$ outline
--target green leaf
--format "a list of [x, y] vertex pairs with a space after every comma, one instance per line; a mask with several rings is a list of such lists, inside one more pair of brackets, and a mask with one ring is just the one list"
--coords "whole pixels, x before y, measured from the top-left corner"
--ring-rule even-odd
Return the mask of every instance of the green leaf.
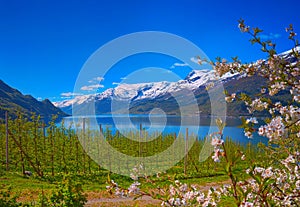
[[263, 48], [262, 46], [261, 51], [266, 52], [267, 52], [267, 51], [264, 46]]
[[227, 90], [224, 90], [224, 94], [227, 95], [229, 94]]
[[228, 173], [230, 169], [230, 163], [226, 163], [225, 170], [226, 173]]
[[218, 128], [221, 133], [224, 129], [226, 124], [227, 123], [223, 122], [224, 121], [220, 118], [217, 118], [215, 121]]
[[249, 40], [252, 45], [256, 43], [257, 43], [257, 39], [254, 38]]
[[111, 183], [110, 173], [108, 173], [107, 176], [107, 182], [110, 183]]
[[276, 52], [274, 49], [270, 49], [269, 51], [269, 55], [272, 56], [273, 56], [277, 53]]
[[254, 35], [255, 36], [259, 33], [263, 32], [263, 30], [259, 29], [261, 28], [256, 27], [254, 29], [253, 27]]

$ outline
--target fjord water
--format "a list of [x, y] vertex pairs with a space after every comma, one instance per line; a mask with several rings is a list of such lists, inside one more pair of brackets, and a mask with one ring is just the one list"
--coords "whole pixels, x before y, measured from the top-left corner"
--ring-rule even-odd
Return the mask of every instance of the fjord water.
[[[141, 129], [149, 134], [157, 133], [158, 134], [185, 134], [187, 128], [190, 135], [197, 135], [201, 139], [205, 138], [209, 132], [217, 132], [218, 130], [214, 123], [215, 117], [204, 117], [188, 116], [184, 117], [169, 115], [130, 115], [98, 115], [96, 116], [74, 117], [67, 117], [63, 119], [64, 125], [67, 127], [71, 126], [75, 128], [75, 123], [77, 124], [76, 128], [82, 128], [84, 122], [86, 128], [97, 130], [101, 127], [103, 131], [110, 130], [113, 134], [119, 131], [125, 135], [131, 131], [137, 132]], [[244, 130], [239, 127], [241, 124], [240, 118], [226, 117], [226, 126], [223, 132], [224, 137], [230, 137], [234, 141], [243, 144], [251, 143], [255, 145], [260, 142], [267, 143], [267, 139], [259, 136], [257, 133], [253, 133], [253, 138], [249, 139], [244, 134]], [[89, 125], [90, 119], [96, 119], [97, 123], [97, 127], [92, 127]]]

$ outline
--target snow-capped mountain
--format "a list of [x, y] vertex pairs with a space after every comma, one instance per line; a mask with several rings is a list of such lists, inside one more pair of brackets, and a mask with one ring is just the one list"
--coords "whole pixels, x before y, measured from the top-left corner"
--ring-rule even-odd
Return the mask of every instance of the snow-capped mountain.
[[177, 82], [167, 82], [167, 81], [147, 83], [127, 84], [120, 84], [114, 88], [110, 88], [101, 93], [97, 94], [85, 95], [77, 96], [72, 99], [54, 103], [58, 107], [69, 113], [72, 107], [81, 106], [92, 101], [96, 101], [96, 105], [104, 101], [108, 104], [107, 100], [124, 101], [139, 102], [149, 100], [154, 100], [165, 95], [174, 93], [186, 90], [194, 91], [200, 87], [205, 87], [209, 83], [225, 82], [238, 76], [237, 74], [228, 74], [220, 79], [216, 77], [213, 70], [192, 70], [184, 80], [180, 80]]
[[[165, 113], [174, 114], [178, 114], [179, 108], [176, 98], [172, 97], [175, 93], [181, 100], [188, 99], [188, 94], [192, 91], [199, 107], [199, 112], [209, 115], [211, 113], [210, 109], [211, 105], [210, 100], [210, 96], [204, 88], [211, 83], [217, 85], [222, 82], [224, 87], [230, 93], [236, 92], [250, 94], [256, 94], [260, 92], [260, 88], [266, 85], [266, 80], [259, 76], [247, 77], [243, 75], [226, 73], [222, 78], [217, 78], [212, 70], [194, 70], [189, 73], [185, 79], [174, 82], [169, 82], [165, 81], [161, 82], [131, 84], [120, 84], [114, 88], [110, 88], [101, 93], [88, 95], [77, 96], [72, 99], [54, 103], [58, 107], [67, 113], [72, 114], [72, 107], [76, 107], [76, 111], [85, 111], [88, 107], [89, 103], [95, 104], [95, 110], [96, 114], [110, 113], [114, 112], [119, 113], [123, 112], [124, 107], [128, 107], [128, 102], [130, 102], [129, 109], [130, 113], [149, 113], [152, 109], [157, 108], [163, 109]], [[227, 115], [237, 115], [248, 114], [246, 106], [235, 102], [227, 105]], [[291, 50], [287, 51], [280, 54], [279, 55], [289, 62], [292, 63], [299, 61], [299, 58], [294, 56], [293, 51], [300, 51], [300, 45]], [[187, 100], [183, 107], [189, 108], [193, 105]], [[112, 112], [111, 106], [114, 100], [117, 106]], [[279, 100], [281, 97], [275, 97]], [[192, 113], [195, 111], [191, 110], [189, 111]], [[221, 101], [222, 97], [218, 97]], [[219, 96], [218, 93], [214, 96]]]

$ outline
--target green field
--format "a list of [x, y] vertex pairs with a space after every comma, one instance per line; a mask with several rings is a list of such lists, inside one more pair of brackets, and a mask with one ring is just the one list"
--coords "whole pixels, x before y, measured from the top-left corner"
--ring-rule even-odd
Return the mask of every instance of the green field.
[[[9, 165], [9, 171], [6, 170], [6, 129], [5, 124], [0, 125], [1, 154], [0, 179], [1, 192], [5, 192], [11, 186], [11, 195], [18, 195], [18, 201], [34, 203], [41, 194], [50, 195], [64, 179], [66, 175], [74, 182], [80, 184], [89, 198], [111, 197], [106, 191], [108, 178], [113, 180], [123, 187], [127, 187], [134, 181], [123, 172], [131, 172], [133, 166], [140, 164], [138, 158], [134, 164], [123, 158], [118, 159], [114, 157], [113, 152], [102, 147], [99, 140], [104, 138], [112, 147], [124, 155], [140, 158], [152, 156], [169, 149], [168, 159], [164, 160], [154, 159], [152, 164], [157, 170], [160, 166], [169, 165], [175, 163], [170, 169], [160, 172], [160, 177], [155, 174], [147, 177], [151, 182], [142, 177], [142, 190], [147, 191], [168, 186], [176, 180], [205, 187], [211, 183], [227, 182], [230, 178], [225, 174], [224, 161], [216, 164], [210, 157], [203, 162], [199, 162], [199, 154], [206, 139], [189, 135], [187, 143], [184, 135], [175, 136], [174, 134], [156, 136], [147, 134], [143, 131], [139, 133], [128, 132], [126, 136], [119, 133], [112, 134], [108, 129], [104, 131], [103, 138], [98, 131], [88, 130], [88, 124], [85, 130], [75, 132], [71, 127], [57, 126], [53, 121], [46, 128], [37, 117], [33, 117], [33, 121], [29, 121], [20, 117], [9, 121], [8, 145]], [[242, 171], [253, 162], [257, 162], [262, 159], [263, 153], [255, 146], [246, 146], [233, 142], [230, 138], [226, 138], [225, 143], [227, 149], [243, 151], [248, 159], [243, 162], [238, 162], [233, 172], [244, 176], [246, 172]], [[187, 157], [178, 158], [178, 148], [172, 147], [175, 141], [181, 145], [189, 145]], [[99, 159], [97, 164], [91, 157], [97, 155], [102, 158], [107, 158], [104, 162]], [[152, 140], [147, 142], [140, 142], [131, 140], [135, 137]], [[110, 166], [113, 172], [108, 171], [107, 164], [112, 158], [116, 159]], [[25, 175], [25, 171], [32, 171], [32, 176]], [[102, 161], [106, 165], [106, 169], [101, 166]]]

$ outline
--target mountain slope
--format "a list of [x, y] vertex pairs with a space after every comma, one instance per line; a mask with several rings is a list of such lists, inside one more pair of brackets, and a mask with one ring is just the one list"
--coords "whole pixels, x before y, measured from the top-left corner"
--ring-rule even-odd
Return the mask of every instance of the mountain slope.
[[30, 118], [34, 112], [36, 115], [40, 115], [43, 120], [47, 121], [51, 119], [52, 115], [57, 115], [59, 119], [68, 115], [62, 111], [62, 110], [56, 107], [47, 99], [40, 101], [36, 100], [36, 99], [29, 95], [24, 95], [16, 89], [12, 88], [5, 83], [0, 79], [0, 119], [4, 119], [5, 115], [5, 111], [8, 111], [9, 117], [15, 118], [20, 111], [25, 117]]
[[[162, 109], [166, 113], [180, 115], [183, 108], [186, 113], [193, 115], [198, 111], [202, 115], [212, 115], [210, 97], [215, 96], [214, 108], [221, 109], [224, 99], [223, 90], [213, 89], [208, 93], [205, 88], [212, 82], [217, 86], [222, 86], [230, 93], [245, 93], [251, 96], [260, 93], [261, 86], [267, 86], [267, 80], [259, 76], [245, 77], [241, 75], [228, 73], [220, 78], [216, 78], [213, 70], [194, 70], [189, 73], [185, 79], [177, 82], [159, 82], [131, 84], [121, 84], [114, 88], [107, 89], [104, 93], [78, 96], [73, 99], [55, 103], [55, 105], [59, 107], [67, 113], [72, 113], [72, 106], [76, 111], [76, 115], [94, 115], [84, 113], [94, 104], [96, 114], [120, 113], [143, 114], [149, 114], [153, 109], [158, 108]], [[227, 115], [233, 116], [248, 115], [247, 107], [241, 102], [227, 103]], [[283, 104], [290, 96], [288, 90], [269, 98], [275, 101], [281, 101]], [[298, 60], [291, 55], [292, 49], [278, 55], [292, 63]], [[191, 90], [197, 101], [198, 107], [197, 111], [193, 109], [193, 104], [189, 103], [192, 99], [189, 94]], [[264, 111], [258, 115], [265, 116]], [[118, 107], [112, 109], [111, 104]], [[295, 48], [298, 51], [300, 51], [300, 46]], [[178, 104], [178, 102], [184, 102], [184, 104]], [[178, 97], [178, 101], [174, 96]]]
[[[191, 96], [196, 91], [201, 91], [201, 93], [207, 94], [205, 88], [208, 83], [212, 82], [216, 84], [223, 83], [240, 77], [236, 74], [228, 74], [220, 79], [216, 78], [213, 70], [192, 70], [184, 80], [180, 80], [177, 82], [167, 82], [167, 81], [147, 83], [129, 84], [121, 84], [114, 88], [108, 89], [102, 93], [96, 94], [77, 96], [73, 99], [55, 103], [56, 106], [59, 107], [67, 113], [72, 113], [72, 107], [76, 109], [76, 114], [85, 114], [91, 102], [95, 102], [95, 108], [96, 114], [113, 113], [126, 113], [125, 111], [129, 108], [130, 113], [138, 114], [149, 113], [153, 108], [162, 108], [166, 114], [179, 114], [179, 106], [178, 101], [181, 102], [180, 107], [184, 105], [189, 105], [189, 101], [193, 100]], [[194, 114], [193, 110], [184, 110], [188, 113]], [[111, 109], [111, 104], [113, 101], [115, 108]], [[203, 95], [199, 94], [200, 100]], [[186, 94], [190, 94], [189, 98]], [[177, 97], [177, 101], [175, 97]], [[207, 102], [206, 98], [205, 102]]]

